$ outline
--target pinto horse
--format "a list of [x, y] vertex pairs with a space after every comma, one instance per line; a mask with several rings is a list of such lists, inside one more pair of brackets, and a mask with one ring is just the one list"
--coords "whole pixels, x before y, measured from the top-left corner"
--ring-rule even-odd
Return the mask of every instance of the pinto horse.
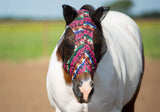
[[119, 12], [111, 11], [107, 8], [101, 7], [95, 10], [92, 6], [88, 5], [84, 5], [80, 10], [76, 11], [76, 9], [68, 5], [63, 5], [63, 13], [66, 24], [66, 28], [63, 34], [53, 52], [51, 58], [48, 71], [47, 78], [47, 90], [50, 103], [54, 107], [56, 112], [134, 112], [134, 104], [140, 88], [144, 67], [143, 45], [139, 29], [135, 22], [127, 16]]

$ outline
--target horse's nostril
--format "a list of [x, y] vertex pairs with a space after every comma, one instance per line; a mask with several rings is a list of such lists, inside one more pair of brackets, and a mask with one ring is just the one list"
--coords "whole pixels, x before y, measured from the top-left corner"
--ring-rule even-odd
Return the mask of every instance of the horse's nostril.
[[83, 83], [81, 80], [78, 84], [78, 87], [81, 87]]
[[93, 89], [94, 85], [92, 81], [91, 80], [90, 85]]

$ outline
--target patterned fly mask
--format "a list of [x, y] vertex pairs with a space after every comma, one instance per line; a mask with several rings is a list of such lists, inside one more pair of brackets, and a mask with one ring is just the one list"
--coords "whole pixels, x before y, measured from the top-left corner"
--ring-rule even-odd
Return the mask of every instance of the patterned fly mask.
[[75, 44], [74, 51], [72, 55], [67, 61], [63, 63], [64, 68], [67, 73], [72, 76], [72, 81], [76, 76], [78, 74], [85, 73], [85, 72], [89, 73], [93, 76], [95, 71], [96, 71], [97, 66], [97, 62], [95, 57], [93, 43], [93, 33], [96, 28], [96, 26], [89, 16], [89, 12], [86, 10], [82, 9], [77, 11], [78, 15], [77, 19], [74, 21], [69, 25], [66, 27], [70, 27], [75, 35]]

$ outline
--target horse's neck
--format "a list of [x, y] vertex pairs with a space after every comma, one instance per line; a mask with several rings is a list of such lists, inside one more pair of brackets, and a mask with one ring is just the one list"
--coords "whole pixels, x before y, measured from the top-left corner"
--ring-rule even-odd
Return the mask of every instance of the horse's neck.
[[136, 88], [131, 88], [131, 90], [130, 90], [126, 88], [130, 88], [126, 86], [130, 86], [131, 82], [133, 87], [137, 87], [137, 85], [139, 81], [139, 77], [142, 71], [142, 47], [141, 36], [139, 32], [139, 30], [136, 24], [127, 16], [123, 14], [116, 12], [114, 12], [110, 11], [106, 16], [102, 22], [102, 28], [104, 36], [106, 40], [107, 46], [107, 50], [110, 54], [112, 56], [114, 65], [117, 73], [119, 77], [121, 77], [123, 82], [126, 87], [125, 88], [125, 92], [127, 93], [127, 91], [131, 94], [125, 94], [128, 98], [125, 99], [127, 99], [134, 93], [135, 89]]

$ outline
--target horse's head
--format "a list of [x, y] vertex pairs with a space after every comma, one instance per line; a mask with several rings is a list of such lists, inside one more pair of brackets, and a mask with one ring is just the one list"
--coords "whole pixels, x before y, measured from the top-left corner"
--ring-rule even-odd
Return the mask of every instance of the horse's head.
[[63, 5], [63, 12], [64, 18], [66, 22], [66, 30], [64, 34], [64, 37], [61, 43], [58, 48], [57, 53], [63, 63], [63, 67], [65, 80], [67, 84], [73, 84], [73, 91], [76, 97], [80, 103], [85, 103], [89, 102], [91, 97], [94, 92], [94, 85], [93, 78], [99, 62], [101, 60], [107, 49], [107, 48], [104, 37], [103, 38], [102, 30], [100, 22], [105, 11], [106, 11], [103, 7], [99, 7], [96, 11], [92, 6], [88, 5], [83, 6], [80, 10], [76, 11], [75, 9], [70, 6], [66, 5]]

